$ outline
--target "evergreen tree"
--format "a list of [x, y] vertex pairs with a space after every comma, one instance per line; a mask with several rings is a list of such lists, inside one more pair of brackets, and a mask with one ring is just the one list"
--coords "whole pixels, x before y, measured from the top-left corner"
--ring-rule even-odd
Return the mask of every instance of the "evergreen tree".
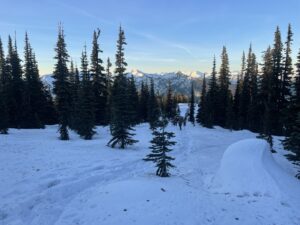
[[233, 105], [233, 98], [231, 93], [230, 91], [227, 104], [226, 113], [226, 122], [225, 127], [228, 129], [232, 130], [234, 126], [235, 114], [234, 116]]
[[24, 96], [28, 97], [28, 101], [23, 101], [28, 104], [26, 104], [27, 110], [23, 110], [25, 111], [22, 122], [27, 124], [22, 126], [28, 128], [44, 128], [45, 121], [43, 120], [48, 112], [46, 112], [46, 106], [47, 102], [44, 89], [44, 85], [40, 79], [38, 67], [33, 50], [29, 42], [28, 34], [26, 32], [25, 37], [24, 60], [24, 65], [25, 87], [25, 91]]
[[156, 126], [154, 129], [153, 133], [154, 137], [151, 141], [152, 146], [149, 148], [153, 151], [152, 152], [146, 156], [145, 161], [152, 161], [157, 164], [156, 165], [157, 168], [156, 175], [162, 177], [166, 177], [170, 176], [169, 169], [170, 168], [174, 167], [174, 166], [170, 161], [174, 160], [174, 158], [170, 156], [166, 155], [173, 150], [169, 147], [176, 144], [176, 142], [170, 140], [175, 137], [174, 133], [170, 132], [168, 132], [165, 130], [168, 123], [166, 119], [163, 119], [158, 121]]
[[125, 38], [125, 33], [120, 26], [119, 37], [117, 43], [116, 63], [116, 67], [115, 72], [116, 76], [113, 84], [111, 96], [112, 105], [111, 112], [112, 116], [110, 126], [112, 138], [107, 144], [114, 148], [117, 144], [120, 148], [124, 149], [127, 145], [131, 145], [137, 142], [136, 140], [132, 139], [133, 133], [129, 132], [134, 130], [132, 127], [131, 115], [130, 108], [128, 108], [130, 101], [127, 91], [128, 82], [125, 74], [127, 63], [125, 62], [124, 51], [124, 45], [126, 45]]
[[273, 148], [272, 127], [272, 123], [273, 117], [272, 113], [271, 113], [276, 106], [274, 102], [273, 103], [272, 98], [274, 95], [274, 91], [273, 87], [274, 85], [273, 74], [273, 70], [272, 51], [270, 47], [265, 51], [263, 59], [262, 76], [259, 87], [259, 109], [262, 116], [261, 116], [257, 118], [260, 123], [262, 123], [262, 127], [260, 129], [260, 133], [259, 137], [267, 140], [271, 147], [271, 149]]
[[160, 111], [159, 107], [155, 93], [155, 90], [153, 78], [151, 78], [150, 83], [150, 92], [148, 100], [148, 119], [150, 126], [151, 129], [153, 129], [160, 116]]
[[250, 75], [250, 96], [248, 109], [247, 114], [247, 120], [248, 118], [247, 126], [251, 131], [258, 132], [259, 130], [260, 124], [258, 119], [257, 121], [257, 115], [259, 114], [258, 97], [258, 84], [257, 80], [258, 72], [258, 65], [256, 61], [256, 57], [254, 53], [252, 53], [251, 60], [250, 69], [249, 67]]
[[69, 127], [74, 130], [77, 130], [76, 126], [78, 117], [79, 117], [78, 112], [79, 106], [80, 108], [79, 101], [79, 93], [80, 83], [79, 72], [77, 68], [75, 69], [73, 61], [71, 59], [69, 74], [70, 89], [71, 101], [71, 111]]
[[176, 111], [177, 105], [173, 96], [173, 92], [170, 80], [168, 83], [168, 86], [166, 100], [164, 112], [167, 119], [172, 120], [173, 120], [176, 115]]
[[0, 38], [0, 134], [7, 134], [8, 132], [9, 122], [9, 118], [7, 105], [6, 98], [6, 77], [6, 64], [5, 59], [2, 42]]
[[233, 109], [234, 114], [236, 119], [234, 123], [234, 129], [238, 129], [236, 130], [242, 129], [241, 124], [242, 119], [240, 114], [241, 106], [241, 98], [242, 92], [243, 82], [245, 71], [246, 64], [245, 53], [243, 52], [242, 58], [241, 71], [237, 78], [237, 82], [234, 96]]
[[55, 68], [53, 73], [54, 83], [53, 81], [54, 86], [53, 91], [56, 96], [55, 99], [58, 116], [59, 124], [60, 140], [69, 140], [68, 127], [70, 120], [70, 113], [71, 109], [70, 105], [71, 99], [70, 89], [69, 74], [67, 63], [69, 60], [69, 56], [66, 47], [64, 31], [62, 27], [63, 26], [59, 26], [58, 34], [58, 38], [55, 50], [56, 54], [55, 58], [56, 62]]
[[252, 46], [250, 45], [246, 64], [245, 73], [242, 85], [242, 89], [241, 94], [239, 112], [239, 121], [241, 129], [249, 129], [249, 117], [248, 119], [249, 114], [249, 110], [251, 94], [251, 79], [253, 71], [253, 59]]
[[128, 108], [130, 115], [131, 125], [135, 125], [138, 123], [139, 117], [138, 119], [139, 109], [139, 98], [138, 93], [136, 87], [135, 81], [133, 75], [132, 75], [128, 82], [128, 91], [127, 89], [128, 97], [129, 101], [130, 99], [130, 104], [128, 105], [129, 109]]
[[213, 126], [212, 115], [209, 110], [209, 104], [211, 104], [209, 97], [206, 92], [206, 79], [204, 74], [202, 89], [200, 101], [198, 105], [197, 120], [197, 122], [201, 124], [203, 126], [208, 128], [212, 128]]
[[208, 122], [208, 127], [212, 127], [213, 125], [217, 124], [217, 113], [219, 108], [218, 101], [219, 100], [218, 96], [219, 90], [219, 86], [217, 82], [216, 62], [216, 58], [214, 57], [213, 61], [213, 65], [211, 77], [209, 84], [209, 86], [206, 99], [206, 103], [208, 115], [207, 119], [212, 122]]
[[111, 117], [111, 94], [113, 83], [112, 73], [111, 71], [112, 63], [110, 62], [110, 58], [107, 58], [106, 71], [106, 83], [107, 93], [106, 110], [106, 120], [109, 124]]
[[219, 75], [219, 89], [217, 119], [217, 124], [223, 127], [225, 126], [226, 122], [226, 116], [227, 106], [228, 101], [230, 93], [229, 87], [230, 83], [230, 79], [229, 62], [227, 51], [225, 46], [224, 46], [222, 51], [221, 58], [221, 63]]
[[94, 31], [93, 36], [93, 44], [91, 58], [91, 76], [93, 79], [92, 83], [93, 83], [94, 98], [95, 110], [95, 120], [97, 125], [105, 125], [109, 122], [105, 119], [108, 117], [104, 114], [107, 112], [106, 106], [107, 108], [107, 94], [108, 96], [107, 87], [107, 80], [106, 75], [104, 72], [104, 68], [102, 64], [103, 62], [101, 58], [100, 57], [100, 53], [102, 53], [102, 49], [101, 51], [98, 41], [100, 35], [100, 31], [98, 28], [97, 31]]
[[281, 34], [278, 26], [275, 33], [275, 34], [273, 50], [272, 49], [273, 71], [272, 82], [274, 91], [272, 92], [271, 101], [275, 102], [275, 107], [270, 109], [271, 110], [272, 118], [271, 124], [272, 130], [273, 133], [277, 135], [281, 135], [283, 131], [283, 126], [280, 114], [281, 110], [281, 104], [280, 100], [281, 96], [281, 84], [283, 73], [282, 57], [283, 45], [281, 41]]
[[24, 103], [23, 105], [24, 93], [24, 82], [22, 78], [22, 72], [21, 61], [18, 54], [16, 43], [13, 45], [11, 37], [9, 35], [8, 42], [8, 52], [7, 56], [6, 63], [8, 82], [7, 100], [9, 113], [10, 123], [10, 127], [21, 128], [22, 119], [23, 113], [23, 109]]
[[290, 104], [292, 100], [292, 80], [293, 70], [291, 54], [291, 45], [293, 40], [292, 38], [293, 34], [291, 29], [291, 25], [289, 23], [288, 30], [287, 39], [285, 43], [285, 50], [284, 48], [285, 53], [283, 67], [282, 77], [280, 90], [280, 111], [281, 122], [283, 125], [284, 131], [287, 135], [291, 129], [293, 122], [292, 118], [290, 115], [291, 108], [292, 104]]
[[140, 93], [139, 108], [139, 117], [141, 122], [148, 122], [148, 109], [149, 91], [148, 84], [142, 81]]
[[87, 58], [86, 47], [82, 53], [81, 60], [81, 70], [82, 80], [80, 85], [79, 94], [79, 101], [78, 108], [79, 106], [78, 114], [78, 118], [77, 118], [75, 127], [79, 135], [86, 140], [88, 140], [92, 139], [93, 135], [95, 134], [94, 127], [95, 122], [94, 111], [94, 101], [93, 103], [94, 97], [92, 88], [92, 84], [90, 78], [90, 74], [88, 70], [88, 62]]
[[189, 112], [189, 120], [194, 126], [195, 120], [195, 100], [194, 89], [194, 85], [192, 81], [191, 88], [191, 95], [190, 99]]

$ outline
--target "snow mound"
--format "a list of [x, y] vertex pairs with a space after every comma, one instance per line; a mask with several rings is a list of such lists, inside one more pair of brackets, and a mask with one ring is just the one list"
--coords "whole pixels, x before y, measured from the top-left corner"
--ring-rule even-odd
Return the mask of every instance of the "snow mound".
[[249, 195], [260, 196], [277, 197], [281, 198], [283, 194], [289, 194], [293, 196], [300, 196], [299, 185], [300, 184], [298, 180], [285, 172], [274, 160], [267, 142], [260, 139], [247, 139], [236, 142], [228, 147], [223, 156], [219, 170], [213, 180], [213, 187], [217, 189], [218, 191], [226, 193], [234, 193], [240, 195]]

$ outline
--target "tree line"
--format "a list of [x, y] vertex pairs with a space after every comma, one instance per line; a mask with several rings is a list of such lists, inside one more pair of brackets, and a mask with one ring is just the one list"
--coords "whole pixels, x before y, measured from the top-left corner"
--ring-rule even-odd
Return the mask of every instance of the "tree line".
[[220, 68], [217, 73], [216, 60], [214, 56], [212, 71], [209, 81], [204, 77], [201, 97], [198, 110], [196, 117], [196, 121], [205, 127], [210, 128], [217, 125], [232, 130], [236, 130], [247, 129], [254, 132], [259, 133], [259, 137], [264, 138], [273, 146], [273, 142], [272, 135], [286, 136], [283, 142], [284, 147], [291, 150], [296, 154], [294, 158], [300, 159], [300, 57], [300, 51], [297, 55], [296, 70], [294, 70], [291, 54], [292, 50], [293, 34], [289, 24], [286, 40], [283, 44], [279, 27], [276, 28], [273, 45], [268, 47], [263, 53], [262, 59], [262, 63], [258, 63], [257, 57], [250, 46], [248, 51], [247, 56], [243, 52], [242, 57], [241, 69], [237, 79], [236, 87], [233, 93], [229, 88], [231, 80], [228, 55], [225, 46], [222, 51]]

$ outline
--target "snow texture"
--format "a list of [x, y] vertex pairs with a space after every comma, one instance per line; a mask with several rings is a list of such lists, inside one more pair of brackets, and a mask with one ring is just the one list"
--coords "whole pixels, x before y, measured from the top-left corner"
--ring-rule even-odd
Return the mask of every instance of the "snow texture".
[[[136, 127], [138, 143], [126, 150], [112, 149], [106, 146], [110, 136], [108, 127], [97, 127], [97, 133], [94, 140], [84, 141], [71, 131], [71, 141], [58, 141], [57, 126], [49, 126], [43, 130], [34, 129], [24, 130], [10, 129], [10, 135], [0, 135], [0, 225], [114, 225], [118, 224], [131, 225], [205, 225], [209, 224], [220, 225], [233, 225], [237, 224], [248, 225], [300, 225], [299, 181], [293, 178], [297, 170], [283, 155], [289, 153], [282, 149], [279, 137], [275, 137], [274, 143], [277, 153], [272, 156], [265, 142], [255, 139], [256, 134], [245, 130], [231, 132], [221, 128], [207, 129], [198, 125], [194, 126], [189, 123], [182, 131], [170, 124], [167, 130], [175, 132], [177, 144], [170, 154], [177, 159], [173, 162], [177, 168], [171, 169], [171, 178], [162, 178], [155, 176], [155, 165], [142, 160], [149, 152], [151, 134], [148, 124], [142, 124]], [[188, 107], [181, 105], [183, 113]]]

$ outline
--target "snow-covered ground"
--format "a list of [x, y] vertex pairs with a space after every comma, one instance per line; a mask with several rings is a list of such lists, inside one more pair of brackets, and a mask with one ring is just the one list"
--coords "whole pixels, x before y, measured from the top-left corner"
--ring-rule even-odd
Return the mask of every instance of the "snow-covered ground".
[[[300, 225], [300, 217], [300, 182], [291, 176], [296, 174], [296, 169], [283, 155], [287, 153], [281, 147], [278, 137], [275, 141], [276, 152], [273, 157], [264, 150], [264, 143], [251, 140], [233, 145], [223, 155], [228, 146], [243, 139], [253, 138], [257, 135], [247, 131], [229, 131], [221, 128], [209, 129], [189, 124], [180, 131], [178, 127], [169, 126], [169, 130], [175, 131], [177, 144], [171, 155], [175, 157], [176, 168], [171, 170], [172, 176], [168, 178], [155, 177], [155, 168], [153, 164], [142, 160], [149, 152], [150, 131], [147, 124], [142, 124], [136, 127], [136, 139], [140, 140], [137, 144], [126, 150], [111, 149], [105, 145], [110, 138], [108, 128], [98, 127], [96, 137], [90, 141], [81, 140], [76, 134], [71, 133], [71, 141], [58, 141], [57, 126], [49, 126], [43, 130], [10, 130], [10, 135], [0, 135], [0, 225], [134, 225], [204, 225], [208, 224], [223, 225], [241, 224], [246, 225]], [[254, 154], [265, 154], [262, 158], [249, 155], [252, 144]], [[226, 189], [231, 178], [236, 189]], [[227, 164], [234, 165], [235, 160], [242, 166], [234, 169]], [[239, 147], [243, 152], [243, 145], [246, 149], [244, 153], [238, 152]], [[245, 185], [245, 181], [249, 182], [249, 188]], [[243, 179], [244, 175], [250, 179]]]

